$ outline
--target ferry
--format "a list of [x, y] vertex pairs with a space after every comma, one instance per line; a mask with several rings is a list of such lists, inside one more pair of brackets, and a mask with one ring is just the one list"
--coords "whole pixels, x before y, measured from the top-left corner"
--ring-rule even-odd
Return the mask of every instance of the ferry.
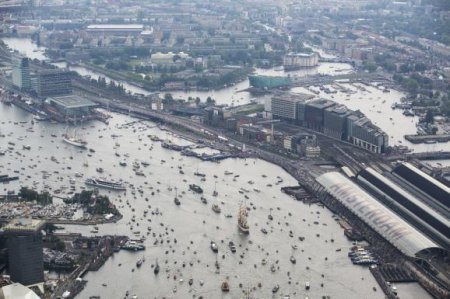
[[85, 180], [85, 184], [88, 185], [101, 188], [110, 189], [120, 191], [124, 191], [127, 189], [126, 188], [123, 184], [114, 182], [112, 181], [108, 181], [100, 179], [94, 178], [88, 178]]
[[121, 248], [125, 250], [136, 251], [141, 250], [145, 250], [145, 246], [141, 244], [139, 244], [133, 241], [129, 241], [121, 247]]

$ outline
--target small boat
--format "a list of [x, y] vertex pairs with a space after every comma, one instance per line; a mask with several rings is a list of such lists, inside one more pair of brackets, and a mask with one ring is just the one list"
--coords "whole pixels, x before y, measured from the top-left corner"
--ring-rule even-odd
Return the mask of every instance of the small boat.
[[160, 267], [158, 263], [156, 261], [156, 263], [153, 273], [154, 271], [155, 276], [156, 275], [159, 273], [160, 269]]
[[236, 247], [233, 241], [230, 241], [229, 243], [229, 247], [232, 253], [235, 253], [236, 251]]
[[195, 192], [195, 193], [199, 193], [199, 194], [203, 193], [203, 189], [199, 186], [194, 184], [190, 184], [189, 187], [189, 189]]
[[217, 204], [213, 204], [212, 206], [212, 210], [216, 213], [221, 213], [221, 209]]
[[279, 289], [279, 285], [277, 283], [272, 289], [272, 293], [277, 293]]
[[210, 242], [210, 247], [212, 251], [216, 253], [218, 252], [218, 248], [217, 244], [213, 241]]
[[139, 259], [136, 263], [136, 265], [138, 268], [142, 266], [143, 262], [143, 259]]
[[230, 288], [229, 290], [229, 285], [227, 281], [223, 281], [225, 282], [222, 282], [221, 286], [221, 290], [224, 292], [229, 292]]
[[292, 264], [296, 264], [296, 260], [294, 256], [292, 256], [291, 255], [290, 260]]

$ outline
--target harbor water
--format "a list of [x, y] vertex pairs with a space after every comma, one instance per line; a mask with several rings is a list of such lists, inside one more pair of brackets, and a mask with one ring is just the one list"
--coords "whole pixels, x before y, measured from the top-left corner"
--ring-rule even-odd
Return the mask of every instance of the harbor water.
[[[254, 298], [280, 298], [282, 294], [290, 294], [292, 298], [321, 298], [326, 295], [335, 298], [380, 298], [384, 297], [367, 268], [353, 265], [346, 255], [351, 245], [331, 213], [318, 205], [308, 205], [297, 201], [281, 192], [280, 187], [297, 185], [296, 181], [278, 166], [256, 159], [229, 159], [218, 163], [204, 162], [161, 147], [159, 142], [151, 140], [148, 136], [155, 135], [178, 144], [190, 144], [190, 142], [158, 127], [154, 123], [132, 119], [127, 116], [112, 114], [109, 125], [97, 122], [82, 124], [76, 129], [46, 122], [32, 122], [32, 116], [14, 106], [0, 105], [1, 133], [4, 137], [0, 139], [1, 148], [12, 147], [4, 156], [0, 157], [1, 173], [16, 173], [21, 180], [2, 185], [2, 193], [24, 186], [33, 186], [38, 190], [58, 191], [60, 197], [69, 197], [69, 185], [75, 185], [77, 193], [85, 188], [84, 178], [94, 176], [123, 181], [127, 186], [127, 192], [100, 191], [110, 197], [124, 217], [118, 223], [99, 225], [99, 235], [108, 234], [126, 235], [133, 239], [145, 238], [146, 251], [133, 252], [121, 251], [112, 256], [98, 272], [89, 272], [84, 278], [89, 282], [77, 298], [100, 295], [104, 298], [123, 298], [126, 291], [141, 298], [185, 298], [202, 296], [206, 298], [240, 298], [243, 290], [250, 289]], [[242, 202], [249, 207], [250, 235], [240, 235], [237, 225], [237, 211]], [[81, 150], [62, 142], [61, 135], [67, 131], [76, 133], [88, 142], [88, 147], [96, 151]], [[65, 231], [93, 235], [91, 226], [65, 225]], [[199, 195], [189, 191], [188, 185], [194, 183], [202, 187], [208, 203], [203, 205]], [[130, 165], [147, 161], [149, 166], [139, 166], [145, 176], [137, 176]], [[230, 285], [230, 293], [222, 293], [220, 286], [226, 279]], [[410, 288], [406, 288], [401, 298], [414, 298]], [[219, 252], [214, 254], [210, 248], [211, 240], [218, 244]], [[210, 209], [214, 202], [223, 210], [219, 215]], [[157, 261], [161, 268], [159, 275], [154, 275], [152, 267]], [[232, 254], [228, 247], [229, 240], [236, 244], [237, 252]], [[136, 268], [136, 261], [144, 256], [146, 260], [140, 268]], [[272, 295], [272, 289], [277, 283], [280, 287], [279, 293]], [[180, 207], [174, 204], [175, 195], [182, 201]], [[311, 290], [305, 290], [305, 282], [311, 282]], [[127, 167], [120, 166], [119, 161], [127, 161]], [[206, 177], [194, 176], [195, 172], [203, 173]], [[31, 150], [22, 150], [23, 145], [29, 145]], [[296, 258], [295, 265], [290, 260], [291, 255]], [[75, 177], [76, 173], [84, 174], [83, 178]], [[211, 196], [215, 189], [218, 193], [217, 197]], [[216, 262], [221, 266], [216, 274]], [[104, 168], [100, 175], [96, 168]], [[267, 220], [270, 213], [274, 221]], [[192, 277], [193, 285], [187, 284]]]

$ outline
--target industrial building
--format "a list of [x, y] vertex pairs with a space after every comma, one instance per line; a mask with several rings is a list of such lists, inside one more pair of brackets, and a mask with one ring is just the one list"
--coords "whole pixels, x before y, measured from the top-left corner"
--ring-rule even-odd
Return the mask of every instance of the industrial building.
[[51, 97], [47, 98], [46, 102], [50, 108], [52, 108], [58, 113], [64, 117], [67, 118], [67, 117], [81, 119], [91, 114], [91, 109], [98, 105], [87, 99], [81, 97], [77, 95], [65, 95], [67, 96]]
[[50, 70], [42, 70], [37, 73], [37, 81], [36, 91], [39, 97], [46, 98], [44, 97], [55, 96], [70, 94], [72, 91], [72, 85], [71, 80], [72, 76], [70, 70], [58, 69], [54, 69]]
[[[423, 232], [444, 247], [450, 250], [450, 222], [449, 218], [444, 216], [432, 209], [426, 201], [426, 197], [422, 198], [418, 198], [403, 188], [393, 181], [373, 169], [369, 167], [360, 172], [357, 177], [357, 181], [363, 186], [375, 197], [383, 204], [388, 207], [407, 221], [419, 230]], [[401, 186], [404, 187], [411, 187], [409, 186]]]
[[12, 82], [14, 86], [23, 91], [26, 91], [31, 89], [31, 81], [30, 74], [29, 59], [27, 58], [20, 58], [18, 59], [14, 59], [13, 61], [12, 78]]
[[3, 232], [7, 239], [9, 273], [12, 281], [20, 283], [26, 286], [44, 282], [43, 245], [41, 231], [45, 223], [43, 220], [35, 220], [30, 218], [24, 219], [15, 219], [3, 228]]
[[86, 27], [86, 32], [93, 35], [110, 35], [121, 36], [136, 35], [140, 35], [144, 30], [144, 26], [139, 24], [93, 24]]
[[410, 164], [406, 162], [402, 162], [395, 168], [393, 172], [394, 174], [411, 183], [411, 185], [419, 187], [421, 191], [427, 194], [433, 198], [437, 203], [441, 205], [446, 209], [450, 209], [450, 188], [446, 186], [432, 177]]
[[443, 248], [409, 224], [403, 219], [381, 203], [355, 183], [340, 173], [336, 172], [328, 172], [317, 177], [316, 180], [324, 189], [329, 194], [335, 199], [351, 211], [354, 215], [358, 217], [406, 256], [414, 258], [420, 257], [421, 253], [436, 252], [440, 253], [445, 251]]
[[286, 54], [283, 58], [283, 65], [285, 70], [295, 70], [301, 68], [310, 67], [314, 67], [318, 65], [319, 63], [319, 56], [317, 53], [313, 52], [314, 53], [292, 53]]
[[302, 156], [309, 158], [316, 158], [320, 156], [321, 149], [318, 145], [317, 140], [315, 135], [307, 133], [300, 133], [293, 136], [286, 136], [283, 141], [283, 145], [285, 149], [291, 152], [296, 153]]

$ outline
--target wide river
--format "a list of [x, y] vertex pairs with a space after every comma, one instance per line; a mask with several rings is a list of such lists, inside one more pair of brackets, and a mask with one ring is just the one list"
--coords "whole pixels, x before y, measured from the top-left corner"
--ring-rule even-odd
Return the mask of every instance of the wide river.
[[[145, 236], [146, 251], [136, 253], [121, 251], [108, 260], [100, 270], [86, 274], [88, 283], [77, 299], [100, 294], [104, 298], [123, 298], [127, 290], [141, 298], [185, 298], [202, 296], [206, 298], [240, 298], [243, 289], [251, 288], [254, 298], [280, 298], [282, 294], [290, 294], [292, 298], [321, 298], [328, 295], [332, 298], [385, 298], [367, 267], [354, 266], [347, 256], [350, 243], [329, 210], [315, 205], [307, 205], [294, 200], [280, 191], [280, 187], [296, 185], [297, 181], [277, 166], [258, 159], [229, 159], [218, 163], [204, 162], [161, 147], [159, 142], [152, 142], [147, 135], [155, 135], [184, 145], [190, 142], [156, 127], [152, 122], [139, 122], [129, 125], [125, 125], [134, 120], [127, 116], [113, 114], [108, 126], [98, 122], [86, 123], [75, 132], [84, 138], [95, 153], [79, 150], [62, 142], [61, 135], [68, 130], [64, 125], [45, 122], [32, 123], [31, 115], [14, 106], [0, 105], [0, 133], [7, 136], [0, 139], [0, 149], [6, 149], [9, 141], [15, 144], [0, 160], [0, 174], [19, 171], [20, 180], [2, 186], [2, 194], [9, 190], [18, 190], [19, 186], [34, 186], [38, 189], [62, 190], [61, 196], [67, 196], [70, 179], [74, 179], [77, 192], [85, 188], [84, 177], [101, 176], [95, 169], [104, 168], [103, 177], [127, 182], [128, 192], [105, 192], [118, 207], [124, 217], [118, 223], [99, 225], [99, 234], [120, 234], [136, 238]], [[251, 232], [247, 237], [238, 232], [236, 216], [241, 201], [250, 207], [249, 218]], [[400, 297], [405, 298], [431, 298], [416, 284], [399, 285]], [[204, 189], [208, 204], [202, 204], [200, 196], [188, 190], [189, 183], [198, 184]], [[65, 226], [67, 231], [91, 235], [92, 226]], [[140, 166], [146, 176], [136, 176], [131, 166], [135, 162], [148, 161], [149, 167]], [[231, 290], [228, 294], [221, 293], [220, 286], [225, 279], [229, 281]], [[158, 260], [162, 271], [156, 277], [151, 267]], [[219, 245], [219, 253], [215, 254], [209, 249], [212, 239]], [[231, 253], [227, 245], [231, 239], [237, 246], [237, 253]], [[143, 266], [137, 270], [135, 263], [142, 255], [146, 258]], [[216, 202], [223, 212], [216, 214], [210, 208]], [[182, 204], [177, 207], [172, 200], [177, 194]], [[271, 290], [278, 283], [281, 290], [274, 296]], [[204, 173], [206, 180], [192, 174], [197, 171]], [[304, 282], [311, 282], [311, 290], [305, 291]], [[22, 145], [30, 145], [32, 150], [22, 150]], [[123, 159], [127, 162], [126, 168], [118, 165]], [[220, 271], [216, 274], [215, 261], [220, 264]], [[290, 256], [296, 257], [296, 265], [290, 262]], [[84, 178], [76, 178], [74, 173], [82, 173]], [[270, 213], [275, 217], [273, 221], [267, 220]], [[219, 197], [211, 197], [215, 188]], [[191, 286], [187, 283], [191, 277], [195, 283]], [[262, 227], [268, 230], [267, 235], [261, 232]], [[275, 273], [270, 270], [271, 264], [275, 266]], [[43, 179], [44, 171], [51, 175]], [[185, 175], [179, 173], [180, 167]]]

